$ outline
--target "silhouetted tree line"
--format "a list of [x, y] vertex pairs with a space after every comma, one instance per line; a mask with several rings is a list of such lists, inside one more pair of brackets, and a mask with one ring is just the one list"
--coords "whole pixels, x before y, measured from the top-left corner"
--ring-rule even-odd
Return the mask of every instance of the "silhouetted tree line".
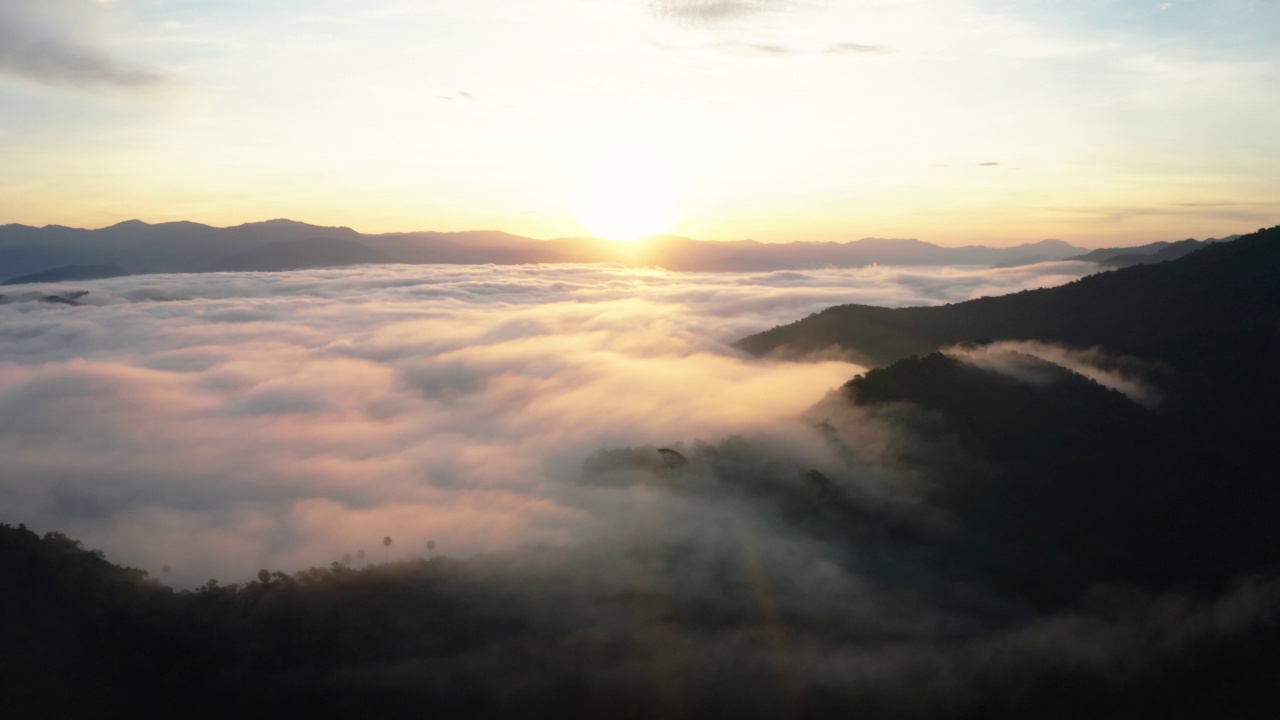
[[[510, 581], [511, 568], [481, 559], [463, 562], [437, 558], [355, 569], [339, 563], [295, 573], [265, 572], [252, 582], [224, 585], [212, 581], [193, 591], [173, 591], [133, 568], [118, 567], [66, 536], [0, 525], [0, 565], [5, 571], [0, 640], [0, 718], [218, 717], [243, 716], [422, 718], [449, 717], [864, 717], [1009, 718], [1161, 716], [1263, 718], [1280, 700], [1273, 673], [1280, 656], [1280, 629], [1266, 617], [1217, 633], [1136, 640], [1175, 648], [1155, 665], [1105, 672], [1063, 664], [1024, 673], [982, 675], [954, 698], [920, 704], [919, 678], [888, 678], [884, 683], [856, 690], [829, 684], [786, 681], [776, 671], [747, 677], [722, 658], [712, 668], [697, 660], [700, 636], [710, 642], [713, 628], [749, 628], [750, 619], [663, 614], [639, 620], [655, 598], [566, 590], [553, 572], [539, 585], [540, 564], [575, 561], [553, 549], [528, 548], [502, 562], [534, 566], [524, 583]], [[665, 694], [680, 678], [662, 678], [661, 656], [652, 646], [653, 637], [676, 638], [684, 633], [695, 641], [686, 649], [701, 675], [683, 703]], [[1096, 610], [1098, 623], [1115, 622], [1127, 605], [1102, 603]], [[648, 562], [680, 563], [680, 550], [670, 557], [649, 553]], [[630, 628], [613, 626], [621, 617], [640, 628]], [[601, 624], [600, 608], [617, 610]], [[847, 638], [840, 643], [875, 643], [871, 639]], [[1276, 596], [1280, 585], [1257, 586]]]

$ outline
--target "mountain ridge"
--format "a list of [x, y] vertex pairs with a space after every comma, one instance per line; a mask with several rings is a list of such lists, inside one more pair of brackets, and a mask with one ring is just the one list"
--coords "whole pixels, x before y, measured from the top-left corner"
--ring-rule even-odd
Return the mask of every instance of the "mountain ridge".
[[[507, 264], [616, 262], [630, 266], [660, 266], [671, 270], [709, 272], [791, 270], [883, 264], [902, 265], [975, 265], [1018, 264], [1045, 259], [1060, 260], [1085, 251], [1058, 240], [1044, 240], [1003, 248], [974, 245], [947, 247], [916, 239], [868, 238], [846, 241], [767, 243], [750, 240], [712, 242], [671, 235], [652, 236], [635, 242], [618, 242], [588, 237], [565, 237], [540, 240], [495, 230], [440, 232], [361, 233], [346, 226], [321, 226], [280, 218], [221, 228], [190, 221], [154, 223], [131, 219], [98, 229], [12, 224], [0, 226], [0, 277], [20, 277], [72, 265], [118, 265], [131, 274], [166, 272], [201, 272], [225, 263], [226, 259], [271, 243], [288, 241], [341, 240], [366, 246], [366, 256], [385, 255], [390, 263]], [[245, 269], [267, 270], [267, 265]]]
[[1280, 227], [1273, 227], [1228, 242], [1211, 244], [1179, 259], [1098, 273], [1061, 286], [932, 307], [888, 308], [858, 305], [835, 306], [793, 323], [741, 339], [735, 346], [751, 354], [795, 358], [836, 348], [851, 353], [873, 367], [900, 370], [912, 360], [968, 343], [980, 346], [1003, 341], [1036, 342], [1107, 355], [1158, 370], [1169, 397], [1158, 408], [1159, 415], [1228, 456], [1248, 472], [1264, 476], [1280, 464], [1280, 453], [1273, 436], [1280, 423], [1280, 381], [1273, 369], [1280, 365]]
[[1093, 274], [1062, 286], [933, 307], [886, 308], [861, 305], [834, 306], [799, 321], [740, 339], [735, 346], [757, 356], [781, 352], [796, 355], [837, 347], [856, 353], [877, 366], [965, 341], [1034, 339], [1082, 346], [1103, 345], [1121, 352], [1139, 352], [1142, 345], [1159, 341], [1165, 335], [1187, 332], [1189, 322], [1199, 331], [1217, 327], [1217, 315], [1206, 304], [1229, 305], [1237, 327], [1280, 320], [1280, 227], [1260, 230], [1231, 242], [1206, 245], [1179, 259]]

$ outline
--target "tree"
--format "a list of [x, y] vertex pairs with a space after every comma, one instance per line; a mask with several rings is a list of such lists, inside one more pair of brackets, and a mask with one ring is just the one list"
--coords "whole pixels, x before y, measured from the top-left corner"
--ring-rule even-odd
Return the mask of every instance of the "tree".
[[430, 558], [436, 546], [435, 540], [429, 540], [426, 544], [428, 550], [429, 556]]
[[386, 549], [385, 555], [385, 559], [389, 559], [389, 548], [392, 543], [392, 539], [389, 535], [383, 538], [383, 544]]

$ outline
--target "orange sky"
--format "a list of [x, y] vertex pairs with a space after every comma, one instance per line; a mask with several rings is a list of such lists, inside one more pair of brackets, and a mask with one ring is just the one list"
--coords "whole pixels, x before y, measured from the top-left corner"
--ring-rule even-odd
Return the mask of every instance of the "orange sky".
[[184, 219], [224, 226], [279, 216], [366, 231], [496, 229], [542, 238], [592, 233], [615, 238], [668, 230], [705, 240], [850, 240], [868, 236], [915, 237], [941, 244], [1013, 244], [1050, 237], [1096, 246], [1222, 235], [1280, 223], [1280, 96], [1279, 5], [1226, 1], [1010, 3], [993, 0], [665, 0], [488, 0], [482, 3], [321, 0], [307, 3], [161, 3], [138, 0], [9, 0], [0, 11], [0, 222], [98, 227], [134, 217], [152, 222]]

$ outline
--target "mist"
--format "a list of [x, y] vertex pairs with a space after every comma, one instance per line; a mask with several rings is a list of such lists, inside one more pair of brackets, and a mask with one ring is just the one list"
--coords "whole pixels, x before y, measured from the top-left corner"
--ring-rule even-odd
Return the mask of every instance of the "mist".
[[[201, 590], [158, 600], [219, 606], [218, 625], [157, 634], [229, 659], [226, 675], [198, 679], [242, 698], [284, 696], [327, 717], [329, 697], [365, 697], [418, 709], [425, 698], [461, 718], [485, 707], [554, 708], [571, 699], [585, 716], [633, 706], [640, 716], [684, 717], [730, 710], [742, 717], [841, 716], [854, 709], [873, 717], [1024, 717], [1025, 707], [1061, 707], [1063, 686], [1078, 690], [1084, 707], [1110, 692], [1159, 699], [1168, 678], [1196, 678], [1207, 662], [1253, 678], [1246, 654], [1255, 633], [1274, 633], [1279, 584], [1268, 576], [1240, 576], [1212, 595], [1114, 580], [1102, 565], [1038, 563], [976, 504], [953, 500], [1001, 477], [937, 412], [900, 402], [850, 403], [850, 379], [869, 370], [838, 357], [801, 364], [749, 357], [730, 345], [739, 337], [839, 303], [936, 304], [1072, 280], [1079, 262], [1007, 269], [868, 269], [702, 275], [615, 266], [373, 266], [300, 272], [138, 276], [51, 286], [0, 307], [0, 451], [7, 460], [0, 487], [6, 522], [59, 531], [171, 585]], [[1135, 419], [1153, 411], [1161, 368], [1093, 351], [1025, 341], [948, 349], [979, 374], [998, 373], [1033, 395], [1058, 391], [1089, 395], [1110, 415]], [[278, 662], [301, 636], [317, 643], [304, 659], [312, 684], [300, 686]], [[1204, 703], [1225, 693], [1209, 680], [1187, 686]]]
[[[793, 433], [803, 410], [863, 368], [839, 360], [805, 365], [749, 359], [727, 345], [738, 337], [840, 302], [931, 304], [1072, 279], [1084, 268], [1076, 262], [991, 271], [876, 268], [751, 274], [681, 274], [610, 266], [381, 266], [288, 273], [234, 273], [129, 277], [40, 288], [42, 293], [85, 291], [78, 307], [21, 302], [0, 306], [0, 451], [7, 457], [0, 498], [10, 520], [73, 534], [120, 562], [157, 572], [169, 564], [168, 581], [181, 585], [246, 577], [262, 567], [298, 569], [364, 550], [373, 558], [422, 554], [429, 539], [453, 557], [537, 543], [569, 543], [598, 536], [634, 511], [625, 501], [599, 499], [576, 483], [584, 460], [602, 449], [649, 444], [660, 446], [746, 434]], [[377, 545], [386, 534], [395, 538], [390, 554]]]
[[1056, 344], [1031, 341], [1004, 341], [978, 345], [953, 346], [943, 350], [946, 354], [961, 358], [974, 365], [999, 372], [1030, 382], [1051, 382], [1053, 375], [1044, 373], [1044, 363], [1066, 369], [1090, 379], [1103, 386], [1120, 392], [1133, 401], [1147, 407], [1158, 406], [1162, 398], [1161, 391], [1150, 381], [1150, 377], [1168, 373], [1169, 369], [1152, 362], [1130, 357], [1110, 355], [1099, 348], [1075, 349]]

